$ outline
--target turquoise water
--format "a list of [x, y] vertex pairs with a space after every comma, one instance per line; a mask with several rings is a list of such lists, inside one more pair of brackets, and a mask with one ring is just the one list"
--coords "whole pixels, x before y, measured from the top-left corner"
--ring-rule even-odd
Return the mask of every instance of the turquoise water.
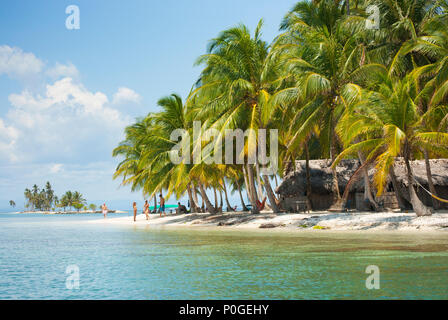
[[[119, 226], [86, 223], [86, 220], [101, 219], [101, 216], [52, 216], [0, 214], [0, 299], [448, 299], [448, 234], [420, 235], [388, 234], [295, 233], [287, 234], [272, 231], [264, 232], [168, 229], [155, 229], [147, 227]], [[365, 268], [370, 265], [377, 265], [381, 272], [381, 290], [367, 290]], [[78, 265], [80, 273], [80, 290], [66, 289], [66, 267], [70, 265]]]

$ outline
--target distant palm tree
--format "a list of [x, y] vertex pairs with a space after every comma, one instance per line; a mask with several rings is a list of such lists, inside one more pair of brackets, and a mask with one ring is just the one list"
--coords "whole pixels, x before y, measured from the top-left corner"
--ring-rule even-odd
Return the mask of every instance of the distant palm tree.
[[12, 200], [10, 200], [9, 203], [11, 207], [15, 207], [16, 205], [16, 203]]

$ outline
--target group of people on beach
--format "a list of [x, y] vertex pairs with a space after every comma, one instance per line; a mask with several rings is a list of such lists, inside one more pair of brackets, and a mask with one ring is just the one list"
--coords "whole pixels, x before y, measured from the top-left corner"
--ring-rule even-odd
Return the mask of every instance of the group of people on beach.
[[[160, 213], [160, 217], [162, 217], [162, 212], [166, 217], [165, 206], [165, 200], [161, 193], [159, 196], [159, 203], [160, 203], [158, 211]], [[150, 213], [148, 200], [145, 200], [145, 202], [143, 208], [143, 212], [146, 216], [146, 220], [149, 220], [149, 215]], [[136, 221], [137, 211], [137, 203], [135, 202], [133, 202], [134, 222]], [[157, 212], [156, 208], [155, 207], [154, 212]]]

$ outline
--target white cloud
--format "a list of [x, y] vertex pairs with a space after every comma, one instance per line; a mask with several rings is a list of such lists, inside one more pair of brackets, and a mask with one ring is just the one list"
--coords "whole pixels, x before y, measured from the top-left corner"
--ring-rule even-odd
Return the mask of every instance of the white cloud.
[[25, 77], [31, 74], [37, 74], [41, 72], [45, 64], [32, 53], [26, 53], [22, 51], [22, 49], [15, 47], [11, 47], [4, 45], [0, 47], [0, 74], [6, 74], [11, 77]]
[[46, 71], [46, 74], [50, 77], [54, 79], [58, 79], [62, 77], [78, 78], [79, 74], [79, 72], [77, 68], [71, 63], [65, 64], [56, 63], [54, 67], [50, 68]]
[[49, 170], [50, 174], [55, 174], [61, 172], [61, 171], [63, 167], [63, 165], [61, 164], [54, 164], [50, 166]]
[[[82, 85], [70, 78], [64, 78], [51, 84], [47, 84], [44, 94], [34, 94], [26, 90], [19, 94], [10, 94], [9, 99], [12, 106], [2, 123], [2, 131], [8, 130], [10, 139], [2, 144], [2, 149], [14, 150], [16, 159], [27, 161], [53, 161], [57, 159], [66, 161], [71, 160], [82, 161], [86, 153], [92, 158], [100, 159], [110, 155], [112, 148], [117, 145], [122, 136], [123, 128], [130, 123], [130, 117], [111, 107], [107, 96], [101, 92], [91, 92]], [[17, 138], [20, 131], [22, 139]], [[8, 126], [4, 125], [4, 121], [8, 121]]]
[[127, 102], [129, 102], [140, 103], [141, 99], [141, 96], [133, 90], [125, 87], [120, 87], [117, 92], [113, 95], [113, 104], [121, 104]]
[[0, 160], [7, 160], [13, 162], [17, 161], [17, 157], [15, 154], [15, 145], [17, 140], [19, 136], [19, 133], [17, 129], [11, 126], [7, 126], [0, 117]]
[[72, 63], [64, 64], [57, 63], [47, 70], [44, 63], [31, 53], [25, 53], [19, 48], [12, 48], [8, 46], [0, 46], [0, 75], [4, 74], [11, 78], [22, 80], [23, 89], [19, 92], [8, 94], [9, 105], [0, 118], [0, 197], [12, 198], [23, 193], [23, 189], [33, 183], [43, 184], [47, 181], [54, 181], [62, 191], [76, 187], [87, 194], [104, 199], [113, 198], [119, 183], [111, 181], [116, 164], [111, 156], [112, 150], [123, 138], [123, 128], [132, 122], [133, 118], [118, 109], [118, 104], [129, 102], [139, 102], [141, 98], [134, 90], [121, 86], [116, 93], [109, 98], [105, 93], [87, 88], [81, 83], [77, 68]]

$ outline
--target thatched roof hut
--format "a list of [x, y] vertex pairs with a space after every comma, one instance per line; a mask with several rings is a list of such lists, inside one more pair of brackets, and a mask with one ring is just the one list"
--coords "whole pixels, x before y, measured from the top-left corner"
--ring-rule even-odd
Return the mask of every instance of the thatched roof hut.
[[[331, 167], [331, 161], [327, 160], [310, 160], [310, 178], [311, 182], [313, 207], [320, 209], [327, 209], [334, 203], [333, 190], [333, 177]], [[290, 199], [296, 199], [305, 196], [306, 192], [306, 161], [296, 161], [295, 166], [287, 171], [283, 181], [276, 190], [283, 201]], [[430, 161], [433, 181], [439, 196], [448, 199], [448, 159], [435, 159]], [[360, 160], [342, 160], [336, 169], [339, 187], [341, 195], [344, 192], [348, 182], [360, 165]], [[411, 161], [411, 166], [416, 180], [427, 189], [429, 189], [424, 160]], [[408, 186], [405, 163], [403, 159], [397, 159], [394, 168], [398, 183], [404, 188]], [[364, 193], [364, 182], [361, 174], [360, 179], [353, 184], [350, 191], [352, 200], [354, 201], [356, 193]], [[431, 205], [431, 197], [423, 190], [418, 190], [418, 193], [424, 204]], [[373, 167], [368, 170], [370, 179], [372, 181], [375, 170]], [[391, 182], [389, 182], [386, 190], [393, 192], [393, 187]]]

